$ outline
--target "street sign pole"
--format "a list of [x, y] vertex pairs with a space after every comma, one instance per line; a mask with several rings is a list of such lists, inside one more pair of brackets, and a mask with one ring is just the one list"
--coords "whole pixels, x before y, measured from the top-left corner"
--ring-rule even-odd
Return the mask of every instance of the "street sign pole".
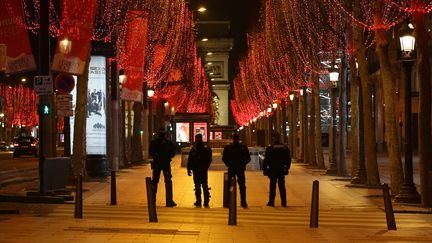
[[[38, 45], [39, 53], [39, 69], [38, 71], [39, 75], [43, 75], [50, 76], [50, 47], [49, 24], [49, 5], [48, 1], [40, 1], [40, 14], [39, 18], [40, 22], [39, 41]], [[44, 127], [46, 124], [44, 115], [39, 114], [39, 175], [40, 182], [39, 187], [39, 194], [45, 194], [44, 166], [45, 150], [45, 144], [48, 142], [44, 140], [46, 136]], [[39, 97], [39, 104], [44, 104], [49, 98], [49, 96], [41, 95]]]

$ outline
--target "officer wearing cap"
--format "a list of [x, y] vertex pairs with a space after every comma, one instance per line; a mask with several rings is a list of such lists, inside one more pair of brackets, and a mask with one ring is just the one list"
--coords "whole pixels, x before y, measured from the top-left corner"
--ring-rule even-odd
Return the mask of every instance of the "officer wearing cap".
[[194, 204], [195, 206], [200, 207], [202, 202], [201, 199], [201, 186], [203, 191], [204, 197], [204, 207], [209, 207], [209, 200], [210, 196], [208, 184], [208, 169], [212, 161], [212, 151], [209, 147], [204, 144], [202, 134], [195, 134], [195, 144], [191, 149], [189, 153], [187, 167], [188, 176], [191, 176], [193, 171], [193, 179], [195, 187], [195, 191], [196, 201]]
[[285, 175], [287, 175], [290, 168], [291, 162], [291, 158], [289, 148], [285, 145], [280, 142], [280, 136], [278, 132], [273, 135], [273, 144], [267, 147], [265, 153], [265, 157], [263, 165], [263, 174], [269, 177], [270, 181], [270, 185], [269, 200], [267, 206], [274, 207], [275, 203], [276, 189], [276, 183], [278, 184], [281, 200], [281, 204], [283, 208], [287, 206], [286, 192], [285, 183]]

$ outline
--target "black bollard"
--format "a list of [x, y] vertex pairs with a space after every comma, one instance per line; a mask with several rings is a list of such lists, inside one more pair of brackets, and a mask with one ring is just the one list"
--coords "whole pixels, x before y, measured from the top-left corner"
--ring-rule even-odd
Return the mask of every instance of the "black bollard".
[[223, 183], [223, 206], [224, 208], [228, 208], [229, 206], [229, 175], [226, 171], [224, 174]]
[[397, 230], [394, 215], [391, 199], [388, 186], [385, 182], [382, 186], [383, 190], [384, 201], [386, 217], [387, 225], [388, 230]]
[[313, 180], [312, 199], [311, 205], [310, 220], [310, 228], [318, 228], [318, 219], [319, 213], [318, 215], [319, 209], [319, 182], [320, 181], [316, 180], [314, 182]]
[[172, 181], [170, 181], [165, 183], [166, 195], [166, 205], [172, 205], [173, 203], [173, 194], [172, 185]]
[[116, 188], [116, 174], [115, 170], [112, 170], [111, 173], [111, 204], [109, 205], [117, 205], [117, 201]]
[[146, 177], [146, 183], [147, 199], [149, 218], [149, 222], [158, 222], [156, 208], [155, 195], [153, 191], [152, 182], [150, 177]]
[[83, 218], [83, 206], [82, 187], [82, 176], [81, 174], [76, 176], [76, 188], [75, 203], [74, 214], [74, 218]]
[[237, 225], [237, 217], [236, 194], [237, 196], [236, 187], [236, 178], [234, 177], [232, 177], [230, 181], [229, 190], [229, 218], [228, 225]]

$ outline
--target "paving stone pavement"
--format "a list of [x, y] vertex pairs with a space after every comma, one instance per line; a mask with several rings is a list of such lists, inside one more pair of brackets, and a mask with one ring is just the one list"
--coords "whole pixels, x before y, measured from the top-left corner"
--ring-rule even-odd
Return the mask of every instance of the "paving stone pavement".
[[[110, 187], [109, 180], [97, 182], [85, 182], [83, 219], [74, 219], [74, 204], [34, 204], [0, 203], [1, 209], [19, 210], [20, 214], [0, 214], [0, 242], [182, 242], [408, 242], [432, 242], [432, 216], [429, 209], [422, 209], [416, 206], [393, 204], [396, 211], [416, 211], [422, 213], [395, 213], [398, 230], [394, 231], [387, 230], [381, 189], [351, 188], [345, 186], [350, 183], [343, 178], [323, 175], [325, 171], [294, 163], [286, 179], [288, 208], [281, 208], [278, 194], [276, 200], [276, 207], [266, 207], [268, 196], [268, 178], [264, 177], [260, 171], [246, 171], [248, 209], [237, 208], [237, 226], [228, 226], [228, 210], [223, 207], [223, 171], [209, 171], [209, 184], [212, 189], [211, 194], [210, 208], [193, 208], [194, 196], [192, 177], [188, 177], [185, 168], [180, 168], [180, 156], [176, 156], [173, 162], [173, 189], [174, 199], [179, 206], [172, 208], [165, 208], [165, 195], [163, 179], [159, 184], [157, 200], [158, 223], [149, 223], [145, 185], [145, 177], [152, 175], [148, 165], [137, 166], [119, 171], [117, 178], [117, 205], [110, 206]], [[309, 216], [313, 180], [320, 180], [319, 211], [319, 228], [309, 228]]]

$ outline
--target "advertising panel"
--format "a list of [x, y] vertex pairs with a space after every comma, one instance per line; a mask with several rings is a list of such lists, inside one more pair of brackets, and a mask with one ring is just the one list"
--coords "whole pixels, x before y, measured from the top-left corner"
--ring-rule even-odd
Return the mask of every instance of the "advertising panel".
[[62, 72], [73, 74], [80, 75], [84, 72], [85, 67], [91, 45], [90, 43], [93, 33], [93, 26], [97, 5], [96, 0], [63, 0], [63, 5], [62, 19], [60, 25], [60, 34], [58, 38], [58, 42], [52, 65], [52, 70]]
[[[89, 70], [89, 75], [87, 97], [87, 109], [86, 132], [86, 151], [88, 155], [106, 155], [107, 151], [106, 132], [107, 121], [106, 116], [107, 105], [106, 100], [106, 58], [102, 56], [92, 56], [90, 61]], [[71, 145], [73, 145], [74, 116], [70, 117], [71, 129]], [[72, 91], [73, 99], [73, 108], [75, 111], [76, 101], [76, 88]]]
[[2, 44], [0, 48], [0, 71], [4, 70], [8, 73], [16, 73], [36, 69], [36, 66], [30, 44], [28, 33], [25, 27], [25, 20], [23, 6], [21, 1], [0, 1], [0, 44]]
[[215, 138], [213, 139], [217, 140], [221, 140], [222, 138], [222, 132], [218, 131], [220, 132], [215, 132], [214, 135], [215, 133]]
[[207, 123], [194, 123], [193, 127], [194, 129], [194, 138], [196, 134], [202, 134], [203, 138], [203, 142], [207, 142], [208, 133], [207, 132]]
[[189, 131], [190, 127], [188, 122], [178, 122], [180, 123], [176, 123], [176, 142], [190, 142], [190, 135]]
[[133, 10], [135, 11], [127, 11], [127, 17], [129, 22], [127, 22], [126, 45], [126, 52], [121, 56], [120, 60], [124, 65], [124, 69], [126, 77], [126, 81], [122, 84], [121, 99], [141, 102], [142, 98], [142, 85], [144, 78], [145, 53], [147, 41], [147, 29], [148, 25], [147, 21], [147, 17], [143, 17], [146, 13], [143, 11]]

